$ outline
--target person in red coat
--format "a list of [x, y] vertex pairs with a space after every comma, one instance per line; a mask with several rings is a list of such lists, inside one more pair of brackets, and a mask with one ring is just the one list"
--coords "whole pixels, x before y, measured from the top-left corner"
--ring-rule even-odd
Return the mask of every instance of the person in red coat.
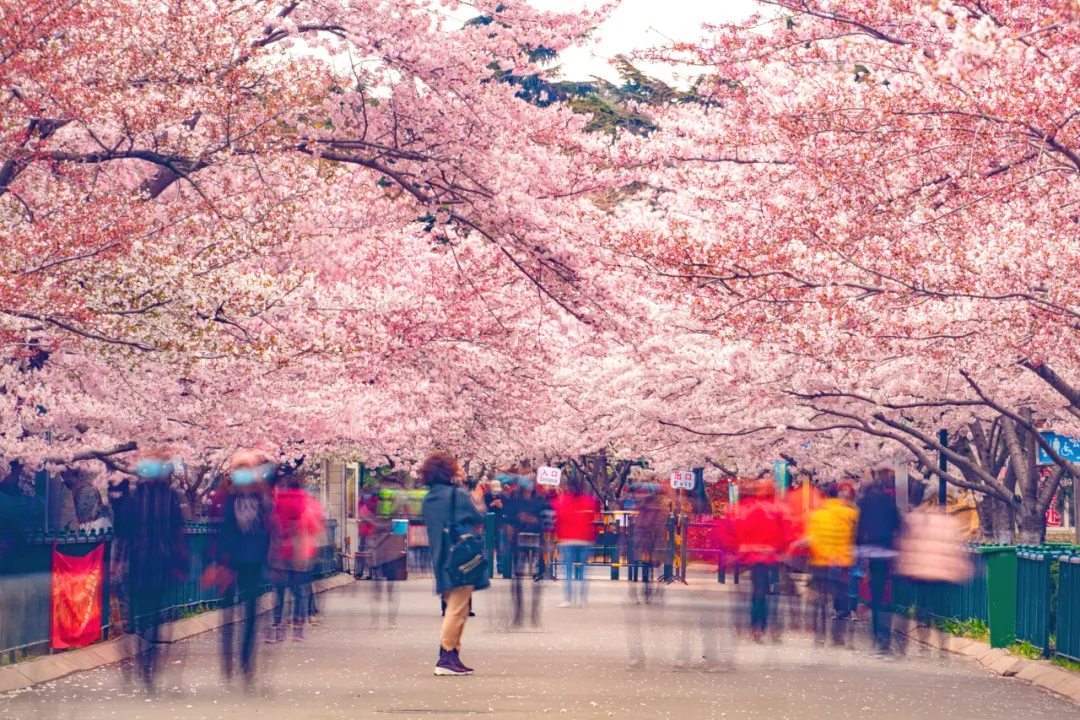
[[[558, 497], [554, 502], [555, 532], [560, 554], [566, 566], [565, 585], [565, 600], [559, 607], [584, 607], [587, 599], [586, 568], [589, 547], [595, 545], [597, 539], [596, 518], [601, 508], [596, 498], [582, 492], [580, 480], [575, 477], [570, 481], [567, 492]], [[574, 568], [580, 567], [580, 577], [575, 577]]]
[[774, 640], [779, 640], [780, 630], [775, 603], [776, 595], [770, 593], [771, 581], [777, 571], [784, 554], [793, 540], [792, 525], [786, 506], [776, 501], [774, 487], [771, 481], [764, 480], [757, 483], [754, 495], [741, 505], [734, 527], [740, 562], [744, 566], [749, 568], [751, 581], [750, 621], [752, 635], [755, 641], [760, 642], [763, 634], [771, 629]]

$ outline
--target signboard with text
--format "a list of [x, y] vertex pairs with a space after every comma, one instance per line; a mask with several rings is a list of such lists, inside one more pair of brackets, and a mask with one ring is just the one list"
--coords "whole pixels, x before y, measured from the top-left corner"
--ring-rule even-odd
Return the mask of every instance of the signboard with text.
[[540, 485], [553, 486], [559, 486], [561, 479], [561, 470], [558, 468], [544, 466], [537, 468], [537, 481]]
[[692, 490], [695, 485], [695, 477], [693, 471], [676, 471], [671, 474], [671, 487], [674, 489]]

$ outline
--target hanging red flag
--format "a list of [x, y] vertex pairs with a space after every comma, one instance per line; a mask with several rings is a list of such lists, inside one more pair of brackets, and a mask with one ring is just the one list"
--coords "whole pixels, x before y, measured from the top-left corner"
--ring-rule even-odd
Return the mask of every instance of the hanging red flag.
[[54, 545], [52, 557], [51, 643], [52, 648], [57, 649], [89, 645], [101, 637], [102, 591], [104, 569], [104, 544], [100, 544], [83, 558], [60, 554]]

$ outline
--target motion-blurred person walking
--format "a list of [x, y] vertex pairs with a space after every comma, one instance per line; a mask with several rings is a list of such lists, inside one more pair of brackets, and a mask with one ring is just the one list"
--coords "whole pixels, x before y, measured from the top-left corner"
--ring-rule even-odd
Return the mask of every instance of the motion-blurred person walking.
[[868, 563], [872, 618], [872, 639], [877, 652], [887, 654], [891, 648], [891, 630], [884, 613], [884, 600], [892, 565], [897, 555], [896, 543], [901, 527], [901, 522], [894, 497], [887, 493], [880, 479], [875, 478], [866, 489], [859, 505], [859, 517], [857, 531], [857, 545], [860, 558]]
[[161, 656], [163, 647], [159, 634], [166, 594], [174, 582], [184, 576], [189, 568], [190, 559], [183, 531], [184, 516], [179, 494], [171, 488], [174, 466], [165, 452], [150, 452], [137, 459], [135, 471], [138, 480], [117, 506], [114, 524], [114, 532], [127, 562], [126, 588], [130, 631], [141, 636], [148, 644], [147, 650], [136, 658], [141, 679], [152, 692], [155, 687], [155, 679], [163, 660]]
[[[270, 575], [277, 598], [274, 614], [274, 624], [266, 640], [280, 642], [285, 639], [290, 621], [294, 640], [303, 640], [308, 608], [306, 594], [309, 589], [311, 567], [317, 547], [321, 519], [313, 510], [308, 493], [303, 489], [300, 475], [291, 467], [285, 465], [278, 477], [279, 486], [275, 494], [273, 507], [269, 556]], [[292, 596], [291, 610], [283, 624], [286, 588]]]
[[479, 543], [474, 542], [476, 529], [483, 519], [473, 503], [467, 490], [459, 485], [464, 478], [457, 461], [448, 452], [436, 451], [426, 458], [419, 468], [420, 480], [430, 488], [422, 504], [422, 512], [428, 531], [437, 593], [441, 595], [446, 605], [441, 629], [439, 658], [435, 670], [435, 675], [465, 675], [474, 672], [460, 660], [461, 641], [473, 592], [489, 587], [487, 565], [482, 556], [458, 564], [461, 554], [470, 554]]
[[781, 634], [777, 605], [778, 597], [772, 589], [773, 583], [777, 581], [780, 561], [794, 539], [791, 535], [791, 525], [784, 505], [776, 501], [774, 484], [767, 479], [756, 483], [754, 496], [741, 505], [735, 524], [735, 528], [740, 564], [749, 568], [751, 583], [750, 616], [750, 629], [754, 641], [759, 643], [766, 632], [770, 632], [774, 641], [779, 641]]
[[[661, 580], [655, 577], [655, 569], [661, 565], [667, 556], [669, 545], [667, 536], [666, 517], [657, 495], [657, 487], [652, 483], [640, 483], [635, 489], [632, 506], [637, 512], [631, 528], [633, 549], [632, 559], [640, 573], [640, 579], [646, 604], [651, 604], [661, 598], [660, 584]], [[637, 583], [630, 583], [631, 602], [638, 602]]]
[[513, 615], [512, 623], [515, 628], [522, 627], [524, 620], [524, 586], [526, 582], [532, 586], [530, 612], [531, 625], [536, 626], [540, 625], [540, 609], [542, 586], [538, 577], [542, 550], [543, 516], [547, 505], [545, 499], [536, 493], [535, 480], [532, 475], [523, 475], [518, 477], [518, 485], [506, 506], [507, 520], [511, 530], [511, 550], [513, 561], [511, 588]]
[[230, 482], [222, 510], [222, 518], [217, 547], [218, 561], [230, 571], [231, 583], [223, 597], [227, 615], [226, 622], [222, 629], [223, 657], [223, 671], [227, 680], [232, 678], [235, 653], [234, 630], [238, 608], [242, 606], [244, 614], [240, 645], [240, 663], [245, 682], [249, 687], [254, 683], [258, 591], [265, 575], [271, 538], [272, 506], [268, 483], [273, 473], [273, 465], [258, 451], [244, 450], [236, 453], [230, 461]]
[[828, 484], [825, 489], [823, 506], [811, 516], [808, 526], [808, 539], [810, 550], [811, 583], [816, 596], [812, 613], [813, 626], [818, 644], [824, 643], [828, 630], [828, 605], [831, 598], [834, 614], [831, 637], [833, 644], [839, 646], [844, 644], [847, 617], [849, 613], [849, 581], [851, 569], [855, 563], [855, 536], [858, 517], [858, 511], [839, 496], [836, 484]]
[[584, 607], [587, 602], [587, 565], [589, 547], [596, 544], [597, 538], [596, 520], [601, 507], [597, 499], [584, 493], [580, 479], [575, 476], [568, 481], [568, 490], [554, 501], [555, 523], [555, 532], [560, 554], [565, 564], [564, 593], [565, 600], [559, 607]]

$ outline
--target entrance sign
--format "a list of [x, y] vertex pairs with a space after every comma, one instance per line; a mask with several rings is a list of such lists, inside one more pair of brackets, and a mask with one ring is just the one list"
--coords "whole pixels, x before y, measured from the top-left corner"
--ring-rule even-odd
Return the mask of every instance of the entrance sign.
[[561, 470], [557, 468], [542, 466], [537, 469], [537, 481], [540, 485], [555, 486], [559, 486], [561, 479]]
[[676, 471], [671, 474], [671, 487], [674, 489], [679, 489], [692, 490], [695, 485], [695, 477], [693, 471]]

